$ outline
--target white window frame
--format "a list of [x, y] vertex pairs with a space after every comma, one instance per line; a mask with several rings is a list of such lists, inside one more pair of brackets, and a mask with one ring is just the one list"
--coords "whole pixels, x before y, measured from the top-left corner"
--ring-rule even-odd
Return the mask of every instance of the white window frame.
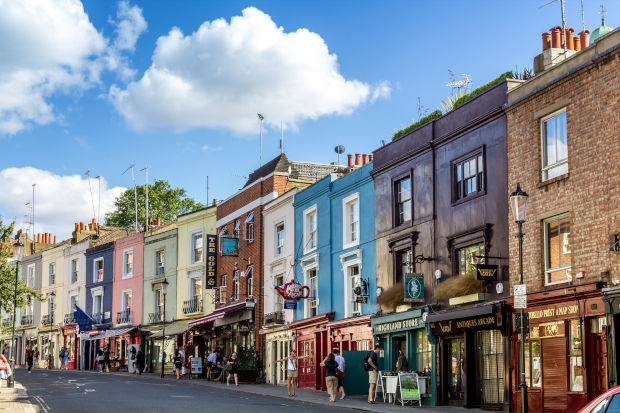
[[233, 280], [233, 301], [235, 301], [239, 300], [240, 288], [240, 273], [239, 269], [234, 271]]
[[254, 221], [255, 217], [254, 212], [249, 212], [244, 221], [244, 227], [245, 237], [244, 235], [245, 240], [249, 243], [253, 243], [254, 241]]
[[[91, 309], [92, 310], [91, 315], [96, 313], [103, 314], [103, 306], [104, 290], [103, 286], [99, 286], [101, 287], [92, 288], [91, 291], [92, 300]], [[94, 307], [95, 297], [100, 297], [100, 306], [99, 311], [95, 311]]]
[[[567, 112], [566, 108], [562, 108], [540, 119], [540, 131], [541, 153], [541, 171], [542, 175], [541, 177], [543, 182], [554, 178], [548, 178], [548, 172], [553, 169], [562, 165], [567, 164], [567, 173], [568, 171], [568, 119]], [[567, 154], [566, 158], [561, 160], [556, 160], [554, 164], [545, 165], [546, 150], [547, 146], [545, 140], [545, 123], [550, 120], [563, 113], [567, 114], [566, 115], [566, 122]]]
[[[105, 258], [102, 257], [95, 259], [93, 261], [93, 281], [94, 283], [101, 282], [103, 281], [104, 273], [103, 275], [104, 267], [104, 259]], [[100, 281], [98, 278], [97, 263], [99, 262], [103, 263], [102, 264], [102, 269], [101, 267], [102, 273], [102, 277]]]
[[[190, 244], [189, 255], [189, 263], [192, 264], [203, 262], [205, 254], [205, 235], [203, 229], [196, 229], [191, 231], [189, 240]], [[195, 260], [195, 236], [200, 234], [202, 238], [202, 252], [200, 260]]]
[[[76, 258], [71, 260], [71, 266], [70, 270], [71, 284], [77, 283], [79, 280], [79, 260], [80, 259]], [[73, 275], [75, 272], [75, 282], [73, 279]]]
[[253, 276], [247, 278], [247, 293], [248, 297], [253, 297]]
[[[285, 277], [284, 271], [273, 274], [274, 299], [274, 305], [279, 304], [284, 305], [284, 299], [276, 290], [275, 292], [275, 287], [284, 285]], [[278, 284], [277, 281], [278, 277], [282, 279], [282, 284]]]
[[[342, 199], [342, 207], [343, 211], [342, 215], [343, 249], [351, 248], [359, 245], [360, 240], [360, 207], [359, 192]], [[349, 214], [349, 206], [357, 204], [357, 216], [355, 221], [351, 221]], [[353, 241], [351, 227], [354, 222], [356, 223], [355, 234], [355, 238]]]
[[[128, 292], [131, 296], [131, 305], [132, 307], [133, 305], [134, 300], [132, 289], [126, 289], [121, 291], [121, 311], [125, 311], [127, 309], [126, 305], [126, 301], [125, 297]], [[129, 309], [131, 313], [132, 311], [131, 307]]]
[[[166, 271], [165, 272], [166, 259], [165, 248], [163, 248], [156, 251], [155, 252], [155, 274], [158, 275], [164, 275]], [[159, 258], [161, 252], [162, 258], [162, 271], [160, 274], [159, 269]]]
[[[318, 265], [312, 265], [304, 268], [304, 285], [309, 287], [310, 290], [308, 299], [304, 300], [304, 318], [308, 318], [313, 317], [310, 313], [312, 308], [316, 306], [316, 315], [320, 314], [319, 313], [319, 276]], [[313, 300], [311, 299], [312, 295], [312, 290], [310, 282], [310, 278], [309, 273], [312, 271], [316, 271], [316, 295]]]
[[[352, 252], [340, 255], [340, 260], [342, 265], [344, 288], [344, 307], [345, 318], [355, 315], [353, 309], [353, 287], [351, 278], [349, 275], [349, 267], [358, 266], [359, 272], [358, 277], [362, 280], [362, 251], [358, 249]], [[360, 310], [359, 315], [361, 315], [363, 310], [360, 303]]]
[[77, 292], [73, 294], [70, 294], [69, 297], [69, 313], [72, 313], [76, 311], [76, 310], [77, 309], [72, 307], [71, 302], [72, 304], [72, 300], [75, 296], [75, 304], [76, 308], [77, 306], [79, 303], [79, 296]]
[[223, 226], [219, 232], [218, 235], [218, 251], [221, 257], [222, 255], [222, 246], [223, 242], [222, 241], [225, 236], [228, 235], [228, 230], [227, 226]]
[[203, 289], [202, 278], [202, 271], [198, 270], [200, 271], [192, 270], [194, 271], [188, 271], [187, 275], [188, 277], [188, 300], [190, 300], [197, 296], [194, 293], [192, 286], [192, 280], [194, 280], [194, 284], [196, 279], [200, 279], [200, 292], [199, 297], [202, 298]]
[[235, 222], [233, 232], [233, 237], [239, 239], [241, 238], [241, 219], [236, 219]]
[[[548, 227], [550, 223], [561, 220], [565, 218], [570, 218], [570, 214], [562, 214], [548, 218], [543, 221], [544, 252], [544, 278], [545, 286], [552, 285], [562, 284], [572, 282], [573, 280], [572, 273], [570, 277], [565, 280], [553, 282], [548, 282], [548, 274], [555, 271], [571, 269], [572, 263], [568, 265], [563, 266], [556, 268], [547, 268], [549, 260], [548, 230]], [[569, 234], [569, 241], [570, 239], [570, 232]], [[572, 255], [571, 258], [572, 261]]]
[[[306, 209], [303, 213], [303, 230], [304, 250], [304, 254], [316, 250], [318, 246], [318, 217], [317, 206], [316, 204]], [[312, 228], [308, 228], [308, 223], [309, 217], [312, 221], [316, 220], [316, 228], [312, 232]], [[312, 235], [313, 233], [314, 240], [313, 246], [309, 241]], [[311, 214], [315, 217], [310, 218]]]
[[[135, 264], [134, 248], [128, 248], [123, 250], [123, 259], [122, 266], [123, 264], [122, 275], [122, 279], [126, 279], [134, 277], [133, 276], [133, 271]], [[128, 253], [131, 253], [132, 257], [132, 270], [131, 272], [127, 272], [128, 257]]]
[[[274, 257], [280, 257], [284, 255], [286, 248], [286, 230], [287, 226], [286, 225], [285, 220], [279, 220], [274, 226]], [[282, 225], [282, 240], [281, 251], [280, 251], [280, 246], [278, 243], [278, 227]]]
[[[56, 283], [56, 262], [52, 262], [48, 263], [48, 285], [55, 285]], [[53, 274], [54, 281], [53, 283], [49, 282], [51, 281], [51, 277]]]
[[57, 297], [53, 296], [50, 296], [46, 299], [48, 300], [48, 304], [47, 308], [48, 316], [52, 316], [53, 318], [53, 314], [56, 306], [55, 299]]
[[35, 287], [34, 286], [36, 278], [36, 264], [31, 264], [27, 266], [26, 279], [26, 286], [31, 289]]

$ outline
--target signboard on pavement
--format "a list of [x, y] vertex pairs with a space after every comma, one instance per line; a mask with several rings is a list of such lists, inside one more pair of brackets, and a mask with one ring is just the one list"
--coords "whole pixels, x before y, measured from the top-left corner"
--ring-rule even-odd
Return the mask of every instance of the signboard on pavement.
[[190, 362], [191, 374], [202, 374], [202, 358], [200, 357], [190, 357]]

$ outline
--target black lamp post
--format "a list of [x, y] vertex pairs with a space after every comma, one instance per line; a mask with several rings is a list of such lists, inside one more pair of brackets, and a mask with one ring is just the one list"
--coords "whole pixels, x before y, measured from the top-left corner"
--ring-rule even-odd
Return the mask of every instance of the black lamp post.
[[11, 354], [10, 363], [12, 371], [12, 375], [7, 378], [7, 387], [14, 388], [15, 376], [15, 363], [17, 354], [17, 350], [15, 340], [15, 327], [16, 313], [18, 277], [19, 262], [22, 260], [24, 249], [24, 245], [20, 241], [18, 237], [13, 245], [13, 255], [15, 262], [15, 280], [14, 289], [13, 312], [11, 344]]
[[[51, 339], [48, 334], [49, 341], [48, 339], [48, 369], [52, 369], [53, 367], [53, 359], [54, 361], [53, 354], [54, 350], [53, 349], [53, 343]], [[53, 325], [54, 303], [51, 304], [53, 305], [49, 306], [50, 310], [48, 316], [48, 322], [49, 326]], [[56, 295], [54, 291], [53, 291], [48, 294], [48, 300]]]
[[161, 284], [161, 287], [163, 295], [163, 313], [161, 317], [162, 319], [162, 342], [161, 346], [162, 350], [161, 376], [162, 380], [164, 377], [164, 373], [165, 355], [166, 357], [165, 350], [165, 319], [166, 303], [166, 299], [167, 291], [169, 283], [168, 283], [167, 279], [164, 279]]
[[[521, 190], [519, 182], [517, 188], [510, 196], [510, 203], [514, 219], [518, 226], [518, 232], [517, 237], [519, 241], [519, 284], [523, 284], [523, 237], [522, 226], [526, 219], [527, 193]], [[520, 381], [521, 403], [521, 413], [528, 413], [528, 405], [527, 388], [525, 366], [525, 342], [524, 319], [524, 309], [520, 308], [520, 333], [521, 337], [520, 348]]]

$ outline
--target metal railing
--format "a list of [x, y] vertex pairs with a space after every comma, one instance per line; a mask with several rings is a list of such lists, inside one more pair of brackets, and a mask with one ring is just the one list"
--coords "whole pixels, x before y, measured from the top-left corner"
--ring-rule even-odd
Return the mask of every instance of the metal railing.
[[72, 313], [65, 314], [64, 319], [64, 324], [74, 324], [77, 322], [76, 319], [76, 312], [72, 312]]
[[131, 309], [127, 309], [117, 313], [117, 324], [131, 324]]
[[22, 315], [21, 318], [21, 326], [33, 325], [33, 315]]
[[106, 322], [104, 313], [92, 313], [90, 317], [94, 320], [95, 324], [103, 324]]
[[157, 310], [157, 311], [153, 313], [149, 313], [148, 317], [149, 319], [149, 323], [155, 323], [162, 322], [163, 317], [163, 311], [160, 309]]
[[49, 326], [54, 324], [54, 318], [53, 314], [49, 314], [42, 317], [42, 325], [45, 326]]
[[284, 324], [285, 322], [285, 316], [283, 311], [276, 311], [278, 312], [269, 313], [264, 316], [264, 325], [275, 324]]
[[13, 319], [13, 315], [11, 314], [7, 314], [2, 320], [1, 322], [3, 326], [8, 328], [8, 327], [12, 326]]
[[184, 314], [189, 314], [196, 313], [202, 311], [202, 300], [200, 296], [194, 296], [192, 299], [184, 301], [182, 309]]

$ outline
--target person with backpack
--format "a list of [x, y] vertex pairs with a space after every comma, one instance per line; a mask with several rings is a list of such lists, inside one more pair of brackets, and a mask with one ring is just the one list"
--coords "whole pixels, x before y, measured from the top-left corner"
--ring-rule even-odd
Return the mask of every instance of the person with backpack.
[[61, 370], [66, 367], [65, 365], [65, 361], [67, 358], [67, 351], [65, 347], [62, 347], [59, 352], [59, 363], [60, 361], [59, 369]]
[[377, 382], [378, 378], [378, 364], [377, 355], [380, 351], [380, 345], [376, 344], [373, 351], [366, 356], [364, 360], [364, 367], [368, 372], [369, 379], [369, 383], [368, 404], [375, 404], [374, 396]]
[[338, 381], [337, 392], [341, 390], [341, 400], [345, 398], [346, 396], [343, 383], [345, 373], [346, 365], [344, 357], [340, 354], [340, 350], [334, 347], [333, 352], [335, 356], [335, 360], [338, 365]]

